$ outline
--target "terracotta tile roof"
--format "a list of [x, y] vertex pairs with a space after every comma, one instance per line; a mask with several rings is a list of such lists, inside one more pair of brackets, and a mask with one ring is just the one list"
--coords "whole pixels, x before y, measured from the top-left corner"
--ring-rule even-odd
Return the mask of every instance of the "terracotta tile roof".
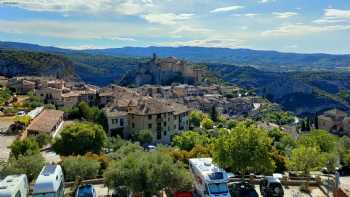
[[57, 123], [59, 122], [62, 117], [64, 113], [63, 111], [55, 110], [45, 110], [37, 116], [31, 123], [27, 128], [29, 132], [33, 131], [38, 132], [51, 132]]

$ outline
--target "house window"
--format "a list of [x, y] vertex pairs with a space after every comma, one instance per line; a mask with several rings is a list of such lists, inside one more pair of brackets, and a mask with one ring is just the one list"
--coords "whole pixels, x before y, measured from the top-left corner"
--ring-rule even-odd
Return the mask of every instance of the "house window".
[[151, 120], [152, 119], [152, 115], [148, 115], [148, 119]]
[[165, 122], [163, 122], [163, 126], [166, 127], [167, 123]]
[[160, 119], [161, 118], [161, 114], [157, 114], [157, 118]]
[[164, 137], [165, 136], [167, 135], [167, 131], [165, 130], [163, 133]]
[[161, 135], [161, 131], [159, 129], [157, 132], [157, 139], [160, 140], [162, 136]]
[[132, 123], [132, 128], [135, 128], [135, 123]]
[[148, 128], [151, 129], [152, 129], [152, 124], [148, 124]]
[[120, 126], [122, 126], [123, 128], [124, 124], [124, 119], [120, 119]]

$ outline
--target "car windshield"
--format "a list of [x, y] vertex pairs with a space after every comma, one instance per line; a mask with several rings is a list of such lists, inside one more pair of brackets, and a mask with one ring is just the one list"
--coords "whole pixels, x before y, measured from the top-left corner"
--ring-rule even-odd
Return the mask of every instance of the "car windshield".
[[50, 192], [52, 193], [45, 193], [33, 194], [33, 197], [56, 197], [56, 193], [54, 192]]
[[210, 193], [213, 194], [229, 193], [228, 192], [228, 188], [226, 183], [211, 183], [213, 184], [208, 184], [208, 188]]

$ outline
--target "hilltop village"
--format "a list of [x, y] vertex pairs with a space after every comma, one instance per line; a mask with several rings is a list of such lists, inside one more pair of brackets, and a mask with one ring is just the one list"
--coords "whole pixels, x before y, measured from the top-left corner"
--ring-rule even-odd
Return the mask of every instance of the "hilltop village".
[[[346, 168], [350, 163], [350, 137], [350, 119], [346, 113], [334, 108], [311, 117], [298, 117], [266, 99], [255, 94], [254, 90], [244, 89], [237, 86], [223, 83], [218, 78], [199, 66], [191, 65], [174, 57], [159, 58], [155, 56], [149, 62], [140, 64], [134, 72], [128, 72], [119, 83], [101, 87], [88, 84], [80, 80], [65, 80], [59, 77], [41, 76], [28, 76], [0, 77], [1, 92], [0, 141], [0, 177], [13, 181], [27, 180], [35, 184], [32, 192], [39, 192], [41, 181], [58, 181], [51, 177], [62, 177], [59, 182], [62, 186], [65, 178], [67, 189], [55, 190], [59, 197], [62, 193], [73, 196], [77, 192], [96, 187], [91, 184], [81, 184], [85, 181], [97, 182], [104, 192], [110, 195], [109, 188], [120, 197], [134, 192], [148, 196], [163, 192], [170, 196], [192, 195], [193, 190], [204, 193], [215, 192], [214, 188], [201, 190], [196, 184], [200, 183], [192, 176], [203, 177], [202, 181], [208, 188], [214, 178], [215, 184], [222, 184], [218, 189], [225, 195], [236, 192], [226, 183], [241, 184], [251, 192], [255, 192], [254, 183], [260, 182], [260, 195], [271, 196], [272, 189], [278, 188], [277, 196], [289, 196], [295, 191], [323, 196], [327, 174], [336, 174], [331, 176], [334, 181], [331, 192], [337, 193], [340, 186], [335, 184], [340, 173], [347, 173]], [[8, 192], [6, 182], [0, 182], [0, 192]], [[214, 177], [211, 171], [220, 172], [220, 177]], [[245, 175], [249, 175], [244, 182], [240, 182]], [[27, 176], [18, 176], [13, 174], [24, 174]], [[305, 184], [309, 181], [312, 186]]]

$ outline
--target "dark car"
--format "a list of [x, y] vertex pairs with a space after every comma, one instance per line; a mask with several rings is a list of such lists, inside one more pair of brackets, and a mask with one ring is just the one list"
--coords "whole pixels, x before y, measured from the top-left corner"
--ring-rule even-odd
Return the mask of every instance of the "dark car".
[[279, 180], [280, 179], [278, 179], [274, 177], [264, 177], [260, 182], [260, 192], [262, 196], [267, 197], [282, 197], [284, 196], [284, 192], [283, 187]]
[[76, 190], [75, 197], [96, 197], [96, 192], [93, 186], [88, 184], [89, 185], [85, 185], [79, 186], [80, 187]]
[[230, 193], [232, 197], [258, 197], [258, 194], [255, 189], [253, 185], [252, 185], [247, 182], [232, 182], [234, 183], [230, 183], [229, 186]]
[[350, 166], [345, 166], [341, 167], [341, 168], [336, 171], [338, 171], [340, 176], [350, 176]]

